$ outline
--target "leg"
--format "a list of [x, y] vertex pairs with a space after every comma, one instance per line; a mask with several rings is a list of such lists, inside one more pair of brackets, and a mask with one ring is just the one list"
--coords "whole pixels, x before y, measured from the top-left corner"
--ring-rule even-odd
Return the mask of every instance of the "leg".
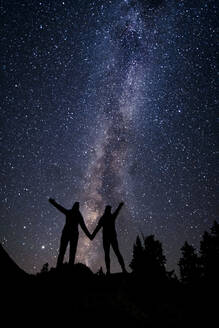
[[111, 240], [111, 244], [114, 251], [118, 259], [118, 261], [121, 267], [123, 272], [127, 272], [125, 266], [124, 260], [119, 250], [117, 238], [115, 237]]
[[109, 242], [108, 238], [103, 238], [103, 246], [105, 254], [105, 261], [107, 274], [110, 274], [110, 240]]
[[60, 267], [62, 265], [64, 258], [64, 257], [66, 250], [69, 240], [65, 234], [62, 234], [60, 244], [59, 253], [57, 261], [57, 267]]
[[69, 263], [73, 265], [75, 262], [75, 257], [77, 248], [78, 240], [78, 234], [76, 234], [72, 236], [70, 240], [70, 248], [69, 259]]

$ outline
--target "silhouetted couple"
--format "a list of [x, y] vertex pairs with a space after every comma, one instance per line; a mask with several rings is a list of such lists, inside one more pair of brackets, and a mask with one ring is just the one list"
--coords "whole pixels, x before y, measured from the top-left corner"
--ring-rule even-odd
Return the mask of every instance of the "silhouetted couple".
[[123, 272], [127, 272], [125, 266], [123, 258], [119, 250], [118, 242], [117, 237], [115, 226], [115, 221], [123, 204], [124, 203], [120, 203], [118, 207], [113, 214], [111, 211], [111, 206], [106, 206], [104, 213], [100, 219], [97, 226], [91, 235], [86, 226], [82, 215], [79, 209], [79, 202], [75, 202], [71, 210], [66, 209], [57, 203], [54, 199], [50, 198], [49, 200], [51, 204], [55, 206], [59, 210], [66, 216], [66, 222], [62, 232], [59, 253], [57, 261], [57, 267], [61, 266], [63, 262], [68, 243], [70, 244], [69, 261], [70, 264], [74, 264], [78, 241], [79, 233], [78, 226], [80, 225], [82, 229], [89, 239], [93, 240], [99, 230], [102, 228], [103, 240], [103, 246], [105, 255], [106, 270], [108, 275], [110, 272], [110, 247], [111, 245], [117, 257]]

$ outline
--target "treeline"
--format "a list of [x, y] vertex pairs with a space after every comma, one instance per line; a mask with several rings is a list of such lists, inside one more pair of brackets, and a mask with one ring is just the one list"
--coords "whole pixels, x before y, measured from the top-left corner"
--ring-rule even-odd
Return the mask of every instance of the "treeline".
[[[154, 235], [144, 236], [137, 236], [136, 240], [133, 246], [133, 250], [132, 259], [129, 265], [131, 269], [131, 276], [139, 278], [143, 278], [144, 280], [162, 282], [173, 280], [178, 281], [185, 285], [192, 285], [207, 282], [212, 282], [219, 278], [219, 224], [215, 220], [209, 232], [207, 231], [204, 232], [200, 241], [200, 249], [196, 250], [193, 246], [186, 241], [185, 242], [181, 249], [181, 256], [178, 262], [180, 277], [177, 277], [174, 270], [170, 271], [166, 270], [166, 262], [167, 260], [164, 254], [162, 244], [160, 241], [155, 239]], [[49, 268], [48, 263], [43, 265], [41, 272], [37, 275], [45, 274], [49, 272]], [[99, 276], [105, 276], [101, 267], [97, 274]], [[85, 271], [91, 271], [89, 268], [81, 264]], [[67, 268], [67, 264], [65, 263], [62, 269]], [[53, 267], [50, 271], [56, 271]]]
[[70, 318], [67, 314], [82, 326], [91, 326], [94, 322], [96, 327], [110, 327], [114, 326], [143, 328], [148, 327], [177, 327], [181, 328], [193, 326], [200, 326], [213, 327], [217, 321], [217, 300], [219, 289], [218, 283], [219, 271], [219, 224], [215, 221], [209, 232], [204, 232], [200, 242], [200, 247], [198, 251], [186, 241], [181, 249], [181, 255], [178, 261], [180, 276], [176, 276], [174, 271], [167, 271], [166, 266], [166, 261], [161, 242], [152, 235], [148, 236], [137, 237], [133, 247], [132, 259], [129, 264], [132, 273], [119, 273], [106, 275], [101, 268], [97, 273], [93, 273], [86, 265], [79, 263], [72, 265], [65, 263], [59, 268], [53, 268], [49, 269], [48, 264], [44, 264], [42, 270], [27, 284], [24, 293], [22, 284], [21, 291], [15, 291], [15, 308], [19, 302], [19, 296], [22, 292], [25, 296], [27, 308], [35, 314], [35, 310], [49, 321], [54, 317], [56, 324], [57, 318]]
[[35, 325], [41, 326], [46, 324], [52, 326], [59, 322], [63, 325], [71, 323], [77, 326], [80, 321], [80, 327], [96, 326], [94, 328], [115, 326], [146, 328], [144, 327], [180, 328], [198, 326], [214, 327], [217, 320], [218, 306], [217, 299], [219, 291], [218, 279], [219, 275], [219, 224], [215, 221], [211, 228], [203, 233], [200, 242], [200, 248], [197, 250], [186, 241], [181, 249], [181, 255], [178, 261], [180, 276], [176, 276], [174, 271], [167, 271], [166, 266], [166, 261], [161, 242], [152, 235], [148, 236], [137, 237], [133, 247], [132, 259], [129, 264], [132, 273], [121, 273], [106, 275], [101, 268], [97, 273], [93, 273], [86, 265], [79, 263], [72, 265], [65, 263], [59, 268], [49, 268], [48, 263], [44, 264], [41, 271], [35, 275], [29, 275], [19, 278], [15, 271], [8, 266], [7, 261], [2, 262], [1, 270], [6, 272], [1, 280], [3, 292], [2, 297], [4, 305], [2, 313], [5, 314], [7, 322], [11, 319], [18, 318], [22, 319], [22, 326], [26, 319], [29, 327], [31, 323], [29, 318], [34, 318]]
[[[219, 278], [219, 225], [215, 220], [209, 232], [205, 231], [202, 236], [200, 243], [200, 249], [197, 250], [185, 240], [185, 242], [181, 249], [181, 256], [178, 263], [180, 276], [180, 281], [184, 284], [196, 284], [205, 281], [207, 282], [214, 281]], [[166, 262], [166, 258], [164, 255], [162, 245], [160, 241], [155, 239], [153, 235], [142, 237], [142, 241], [138, 235], [136, 241], [133, 247], [133, 256], [130, 265], [133, 274], [146, 277], [152, 279], [178, 279], [173, 271], [167, 271], [165, 266]]]

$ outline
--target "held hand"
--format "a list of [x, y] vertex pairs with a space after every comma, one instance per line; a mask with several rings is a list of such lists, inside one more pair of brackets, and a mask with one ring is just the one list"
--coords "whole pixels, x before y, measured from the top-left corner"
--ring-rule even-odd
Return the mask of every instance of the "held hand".
[[93, 238], [92, 234], [89, 234], [89, 238], [92, 242]]
[[94, 239], [95, 235], [93, 234], [94, 233], [90, 234], [90, 240], [92, 241]]

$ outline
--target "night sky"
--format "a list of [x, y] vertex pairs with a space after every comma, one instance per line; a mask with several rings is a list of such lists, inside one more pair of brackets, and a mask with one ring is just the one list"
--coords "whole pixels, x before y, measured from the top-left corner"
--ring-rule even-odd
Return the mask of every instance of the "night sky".
[[[186, 240], [197, 248], [204, 230], [209, 230], [214, 220], [218, 219], [217, 189], [218, 183], [218, 137], [216, 133], [217, 118], [216, 68], [216, 47], [217, 9], [215, 0], [149, 0], [67, 1], [1, 0], [0, 7], [1, 59], [0, 63], [1, 171], [1, 217], [0, 240], [6, 250], [21, 268], [30, 273], [39, 272], [46, 261], [51, 268], [56, 264], [61, 233], [66, 218], [47, 201], [49, 197], [55, 198], [57, 202], [69, 209], [75, 201], [80, 201], [80, 210], [91, 233], [108, 203], [115, 210], [121, 200], [125, 202], [116, 222], [120, 248], [127, 267], [131, 261], [133, 244], [138, 234], [153, 235], [162, 242], [168, 269], [176, 269], [180, 254], [180, 249]], [[95, 272], [102, 266], [105, 272], [101, 233], [91, 242], [81, 229], [76, 261], [84, 263]], [[112, 272], [121, 270], [112, 250]], [[69, 260], [67, 251], [65, 261]]]

